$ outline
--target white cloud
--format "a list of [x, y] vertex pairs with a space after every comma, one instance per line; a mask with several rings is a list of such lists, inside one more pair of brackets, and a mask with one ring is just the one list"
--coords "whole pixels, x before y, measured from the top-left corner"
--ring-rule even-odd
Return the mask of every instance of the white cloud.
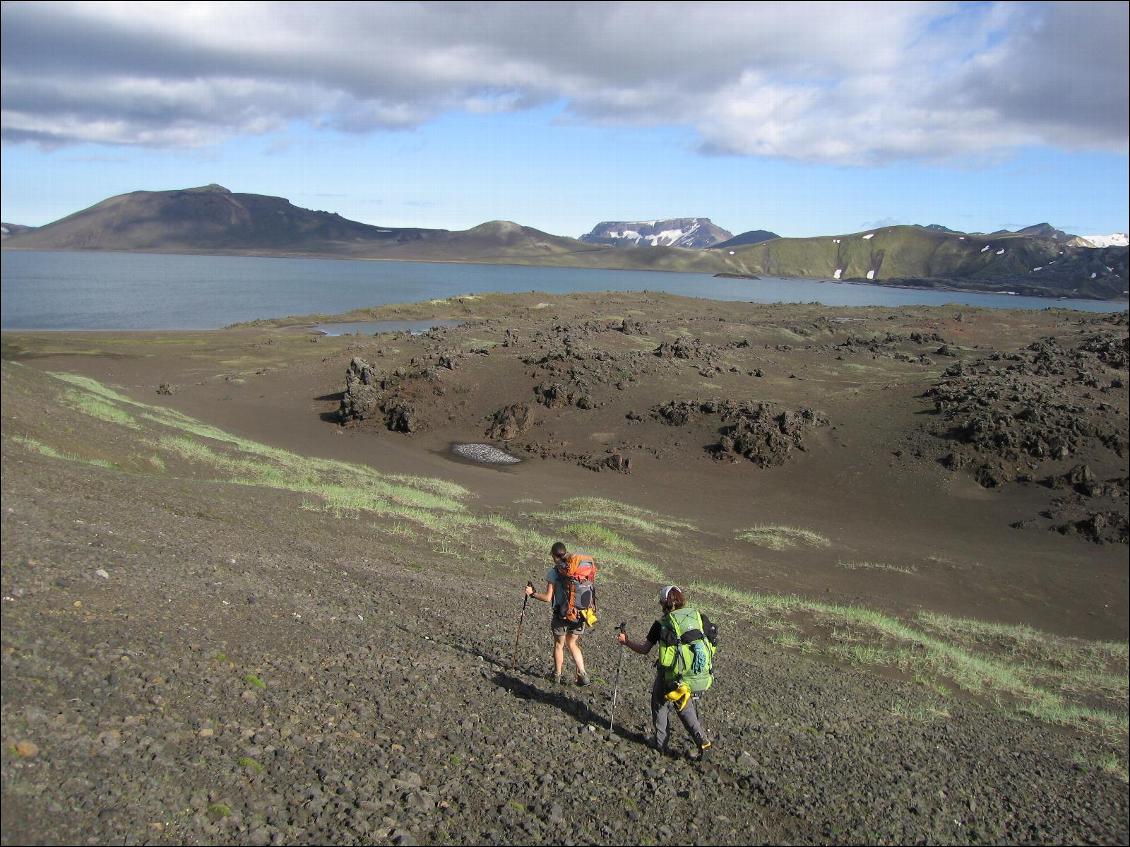
[[517, 110], [561, 99], [579, 120], [634, 125], [682, 125], [694, 128], [703, 151], [853, 164], [981, 156], [1027, 143], [1125, 151], [1127, 134], [1127, 4], [784, 3], [485, 3], [7, 4], [3, 5], [3, 138], [57, 145], [85, 141], [127, 145], [204, 146], [233, 135], [267, 133], [295, 121], [352, 132], [416, 127], [451, 109], [482, 113]]

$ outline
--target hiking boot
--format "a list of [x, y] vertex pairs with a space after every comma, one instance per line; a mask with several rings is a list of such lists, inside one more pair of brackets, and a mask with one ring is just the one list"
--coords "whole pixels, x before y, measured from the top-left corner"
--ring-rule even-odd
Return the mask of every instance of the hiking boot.
[[592, 682], [588, 674], [584, 673], [585, 674], [578, 674], [576, 678], [575, 683], [578, 687], [586, 687], [592, 684]]
[[560, 673], [555, 673], [551, 672], [547, 675], [547, 679], [551, 681], [554, 686], [558, 686], [562, 684], [562, 678]]
[[707, 752], [712, 746], [712, 742], [708, 741], [704, 741], [699, 747], [699, 751], [697, 761], [703, 761], [706, 757]]

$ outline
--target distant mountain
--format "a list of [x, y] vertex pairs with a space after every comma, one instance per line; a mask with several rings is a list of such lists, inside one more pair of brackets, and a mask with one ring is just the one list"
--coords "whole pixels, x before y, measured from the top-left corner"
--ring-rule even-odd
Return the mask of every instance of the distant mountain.
[[1047, 223], [1042, 223], [1018, 230], [1015, 234], [1035, 238], [1049, 238], [1062, 241], [1068, 241], [1077, 237], [1058, 229]]
[[[1060, 230], [1045, 222], [1014, 231], [1006, 230], [1000, 230], [986, 234], [993, 237], [1016, 235], [1027, 237], [1057, 240], [1066, 243], [1078, 237]], [[985, 235], [982, 233], [969, 233], [977, 235]]]
[[753, 275], [818, 277], [839, 280], [870, 281], [921, 287], [962, 287], [1046, 296], [1067, 296], [1106, 299], [1124, 296], [1128, 287], [1127, 248], [1114, 246], [1099, 250], [1064, 243], [1054, 228], [1028, 228], [1042, 234], [1038, 236], [1007, 232], [994, 235], [966, 234], [938, 228], [917, 226], [893, 226], [838, 236], [810, 238], [781, 238], [736, 248], [730, 258], [743, 264]]
[[735, 269], [717, 257], [692, 250], [658, 247], [653, 251], [625, 251], [546, 233], [508, 221], [492, 221], [462, 232], [438, 229], [381, 227], [351, 221], [335, 213], [298, 208], [282, 197], [237, 193], [215, 184], [196, 188], [165, 191], [139, 191], [114, 197], [43, 227], [13, 234], [3, 240], [4, 249], [55, 250], [89, 250], [250, 255], [302, 255], [341, 258], [362, 258], [647, 269], [716, 273]]
[[[280, 197], [234, 193], [216, 184], [199, 188], [123, 194], [39, 228], [4, 225], [3, 250], [88, 250], [377, 259], [677, 271], [744, 276], [800, 277], [926, 287], [1006, 291], [1044, 296], [1114, 298], [1126, 296], [1127, 286], [1127, 246], [1093, 246], [1045, 224], [1019, 231], [988, 235], [960, 233], [938, 226], [894, 226], [844, 235], [809, 238], [782, 238], [761, 230], [734, 237], [702, 218], [647, 222], [656, 231], [642, 232], [641, 222], [601, 224], [589, 236], [614, 243], [598, 243], [553, 235], [509, 221], [491, 221], [464, 231], [382, 227], [351, 221], [334, 213], [303, 209]], [[729, 237], [713, 242], [725, 250], [663, 246], [661, 240], [702, 245], [720, 233]], [[612, 245], [637, 239], [633, 231], [649, 249], [623, 249]]]
[[[1126, 247], [1130, 242], [1126, 233], [1115, 233], [1108, 235], [1075, 235], [1056, 228], [1048, 223], [1041, 223], [1015, 231], [1001, 230], [988, 234], [989, 238], [1016, 235], [1034, 238], [1051, 239], [1074, 247], [1101, 248], [1115, 246]], [[931, 225], [926, 228], [952, 233], [956, 231], [937, 225]], [[982, 235], [979, 233], [958, 233], [965, 234]]]
[[5, 223], [0, 223], [0, 239], [6, 239], [10, 236], [28, 232], [36, 228], [17, 224]]
[[754, 230], [745, 232], [717, 244], [713, 245], [711, 249], [726, 249], [749, 244], [755, 244], [780, 237], [779, 235], [765, 230]]
[[303, 209], [282, 198], [251, 194], [237, 194], [215, 184], [202, 187], [168, 191], [140, 191], [113, 197], [53, 223], [10, 238], [8, 246], [34, 249], [178, 252], [265, 252], [307, 253], [347, 251], [357, 244], [399, 243], [427, 238], [443, 230], [381, 228], [350, 221], [334, 213]]
[[1107, 235], [1089, 235], [1077, 236], [1083, 242], [1079, 246], [1098, 248], [1117, 246], [1125, 247], [1130, 245], [1130, 238], [1127, 233], [1114, 233]]
[[608, 245], [618, 247], [655, 247], [660, 246], [699, 249], [710, 247], [733, 237], [731, 233], [713, 224], [709, 218], [679, 218], [672, 219], [645, 221], [607, 221], [599, 223], [588, 234], [581, 236], [580, 240], [586, 243]]

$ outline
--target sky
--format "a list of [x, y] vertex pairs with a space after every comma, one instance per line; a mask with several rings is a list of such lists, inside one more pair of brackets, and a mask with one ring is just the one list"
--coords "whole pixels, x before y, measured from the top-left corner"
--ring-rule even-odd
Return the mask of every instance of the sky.
[[1004, 3], [900, 2], [539, 3], [128, 3], [4, 2], [0, 8], [0, 219], [38, 227], [121, 193], [221, 184], [232, 191], [283, 196], [297, 205], [380, 226], [466, 229], [488, 220], [508, 219], [558, 235], [580, 236], [602, 221], [704, 216], [735, 234], [759, 228], [790, 236], [835, 235], [904, 222], [986, 232], [1048, 222], [1073, 234], [1105, 234], [1130, 230], [1128, 146], [1128, 3]]

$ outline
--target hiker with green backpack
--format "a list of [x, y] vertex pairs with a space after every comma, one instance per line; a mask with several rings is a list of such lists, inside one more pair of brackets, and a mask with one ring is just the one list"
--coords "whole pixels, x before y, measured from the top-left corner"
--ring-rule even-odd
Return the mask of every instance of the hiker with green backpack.
[[527, 596], [550, 604], [553, 611], [551, 629], [554, 639], [553, 658], [554, 668], [552, 678], [555, 684], [561, 684], [565, 651], [567, 647], [576, 667], [575, 685], [582, 687], [590, 685], [592, 681], [586, 671], [580, 640], [587, 626], [595, 625], [595, 582], [596, 566], [592, 557], [582, 554], [570, 554], [563, 542], [556, 542], [551, 548], [551, 555], [554, 565], [546, 575], [547, 584], [544, 592], [536, 593], [531, 583], [527, 583], [525, 590]]
[[651, 697], [655, 749], [667, 754], [669, 711], [673, 706], [684, 726], [697, 745], [700, 760], [711, 746], [700, 724], [695, 702], [699, 695], [711, 686], [713, 679], [713, 656], [716, 650], [717, 627], [695, 609], [686, 606], [683, 592], [676, 586], [664, 586], [659, 593], [659, 601], [664, 615], [653, 623], [644, 641], [634, 642], [622, 630], [617, 637], [619, 643], [642, 655], [648, 654], [654, 646], [659, 645], [655, 679]]

